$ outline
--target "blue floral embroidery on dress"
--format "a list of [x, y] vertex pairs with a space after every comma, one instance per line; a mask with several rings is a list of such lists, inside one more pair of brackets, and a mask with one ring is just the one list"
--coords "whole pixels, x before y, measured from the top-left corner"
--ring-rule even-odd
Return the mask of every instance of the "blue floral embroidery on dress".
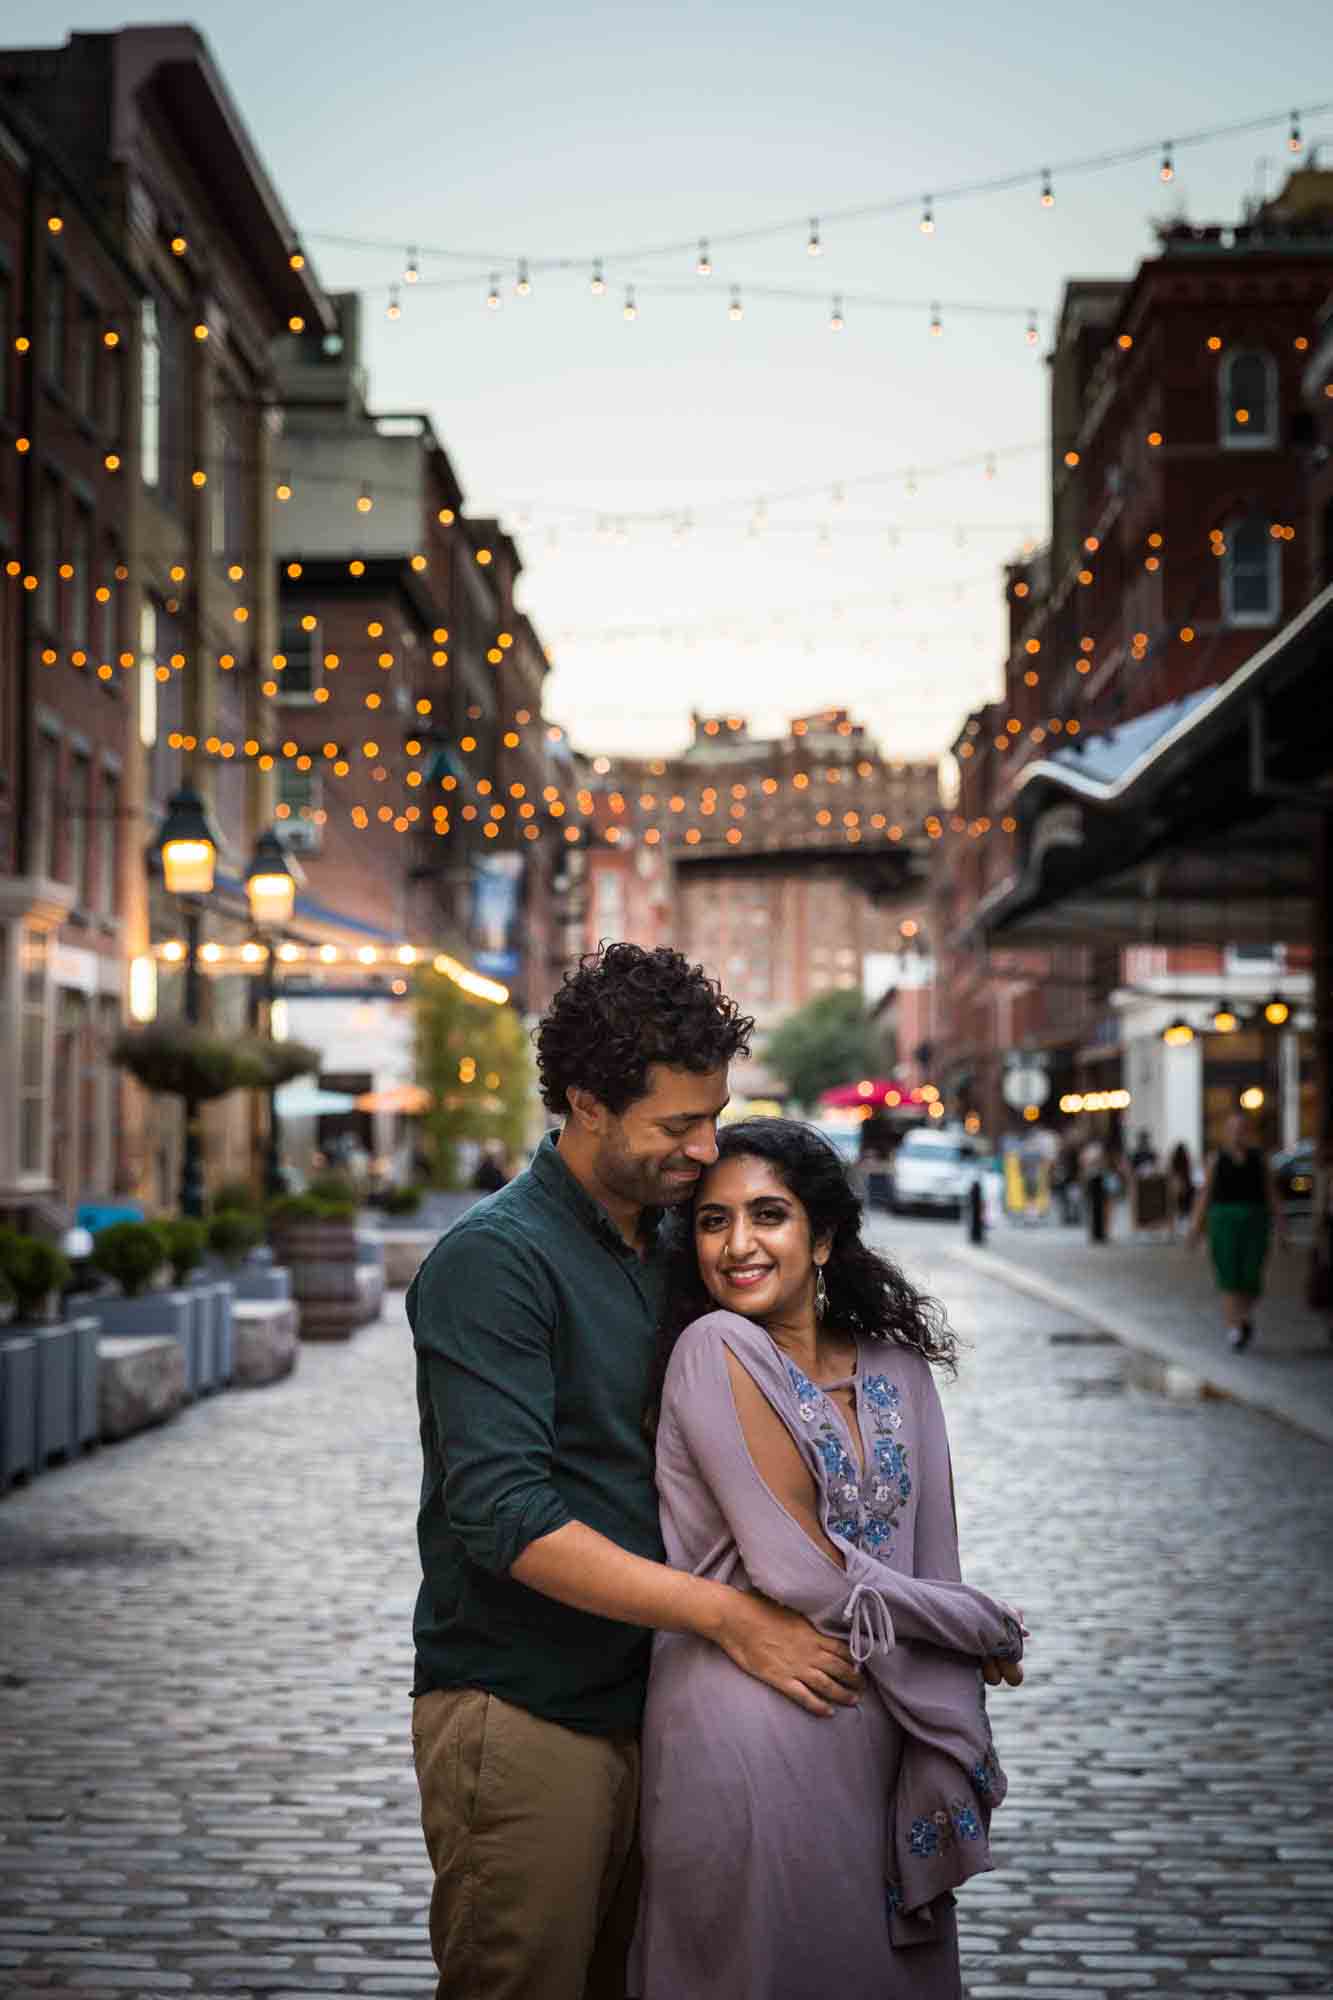
[[972, 1806], [961, 1801], [956, 1800], [951, 1803], [951, 1812], [955, 1831], [960, 1839], [978, 1839], [981, 1835], [982, 1829], [977, 1815]]
[[902, 1508], [912, 1491], [907, 1448], [892, 1435], [903, 1424], [901, 1389], [883, 1373], [865, 1376], [860, 1386], [876, 1434], [864, 1479], [848, 1451], [828, 1397], [795, 1363], [786, 1361], [801, 1420], [814, 1427], [811, 1440], [828, 1478], [829, 1530], [881, 1560], [888, 1557]]
[[892, 1880], [887, 1880], [885, 1885], [887, 1909], [890, 1917], [904, 1905], [900, 1886]]
[[921, 1817], [913, 1821], [910, 1831], [910, 1852], [915, 1856], [929, 1857], [937, 1854], [940, 1845], [938, 1831], [933, 1819]]

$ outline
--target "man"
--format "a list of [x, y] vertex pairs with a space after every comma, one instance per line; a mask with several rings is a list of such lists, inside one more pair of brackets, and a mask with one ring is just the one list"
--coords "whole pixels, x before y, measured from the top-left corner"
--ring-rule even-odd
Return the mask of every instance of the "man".
[[736, 1664], [819, 1716], [855, 1700], [859, 1682], [846, 1647], [767, 1599], [672, 1570], [663, 1563], [650, 1447], [642, 1430], [659, 1314], [653, 1242], [657, 1209], [686, 1200], [702, 1169], [716, 1159], [715, 1124], [728, 1099], [728, 1063], [747, 1050], [753, 1025], [703, 972], [674, 951], [612, 943], [584, 962], [557, 994], [536, 1035], [543, 1099], [564, 1127], [543, 1141], [530, 1169], [469, 1212], [431, 1253], [407, 1294], [415, 1344], [424, 1474], [418, 1526], [423, 1578], [416, 1611], [413, 1743], [425, 1837], [435, 1875], [430, 1921], [440, 2000], [621, 2000], [637, 1902], [638, 1738], [653, 1630], [687, 1631], [719, 1644]]

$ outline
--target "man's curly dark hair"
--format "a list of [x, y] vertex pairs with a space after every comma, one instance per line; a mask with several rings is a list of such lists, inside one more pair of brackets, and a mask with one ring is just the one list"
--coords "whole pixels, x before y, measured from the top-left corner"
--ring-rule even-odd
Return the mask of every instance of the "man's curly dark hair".
[[585, 1089], [617, 1116], [648, 1092], [648, 1071], [654, 1063], [706, 1074], [747, 1053], [755, 1024], [699, 965], [691, 965], [680, 952], [664, 947], [649, 951], [630, 943], [605, 941], [566, 976], [535, 1031], [542, 1099], [552, 1114], [566, 1115], [570, 1087]]

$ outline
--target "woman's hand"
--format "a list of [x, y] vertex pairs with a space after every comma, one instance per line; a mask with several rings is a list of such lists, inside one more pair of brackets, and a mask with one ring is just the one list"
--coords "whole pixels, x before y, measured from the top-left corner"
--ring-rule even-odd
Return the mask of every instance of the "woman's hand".
[[1024, 1668], [1021, 1662], [1002, 1661], [994, 1658], [988, 1658], [981, 1661], [981, 1668], [986, 1684], [993, 1687], [1003, 1684], [1013, 1687], [1021, 1685], [1024, 1679]]

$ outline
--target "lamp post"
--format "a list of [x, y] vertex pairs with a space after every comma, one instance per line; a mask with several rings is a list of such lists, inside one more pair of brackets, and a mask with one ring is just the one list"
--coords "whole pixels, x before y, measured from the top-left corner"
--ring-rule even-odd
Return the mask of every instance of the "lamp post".
[[[276, 994], [276, 936], [291, 917], [295, 902], [296, 882], [280, 839], [274, 828], [267, 828], [260, 834], [244, 881], [252, 920], [265, 946], [265, 953], [260, 994], [266, 1031], [272, 1036], [273, 1011]], [[282, 1193], [275, 1086], [267, 1088], [267, 1129], [263, 1165], [264, 1191], [269, 1199]]]
[[[186, 952], [184, 975], [184, 1019], [189, 1026], [198, 1026], [200, 1014], [199, 950], [203, 900], [213, 889], [218, 842], [202, 800], [187, 779], [170, 798], [165, 816], [149, 851], [150, 867], [154, 858], [159, 863], [166, 891], [180, 901], [184, 918]], [[204, 1203], [202, 1136], [199, 1100], [187, 1095], [180, 1195], [181, 1212], [188, 1217], [202, 1217]]]

